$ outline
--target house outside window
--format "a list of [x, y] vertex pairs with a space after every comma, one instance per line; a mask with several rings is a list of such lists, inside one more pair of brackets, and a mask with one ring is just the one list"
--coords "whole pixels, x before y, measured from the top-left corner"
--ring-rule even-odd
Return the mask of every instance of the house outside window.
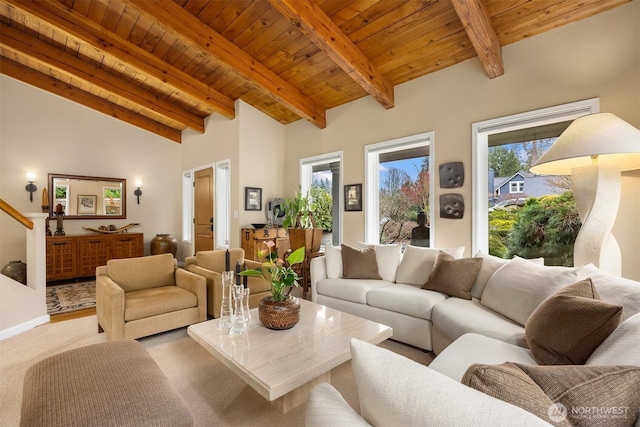
[[524, 182], [522, 181], [518, 181], [516, 182], [510, 182], [510, 187], [509, 192], [512, 193], [523, 193], [524, 191]]

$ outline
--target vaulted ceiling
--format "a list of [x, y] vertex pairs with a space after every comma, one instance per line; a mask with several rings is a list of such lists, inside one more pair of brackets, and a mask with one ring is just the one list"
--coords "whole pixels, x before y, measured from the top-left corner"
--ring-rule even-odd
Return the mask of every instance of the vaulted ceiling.
[[326, 110], [369, 95], [385, 109], [394, 108], [394, 86], [477, 56], [488, 78], [497, 78], [510, 71], [503, 66], [501, 47], [611, 9], [630, 0], [213, 0], [0, 0], [0, 72], [179, 143], [182, 130], [188, 128], [204, 133], [204, 119], [214, 112], [232, 119], [235, 115], [234, 101], [239, 98], [284, 124], [304, 119], [323, 129], [326, 125]]

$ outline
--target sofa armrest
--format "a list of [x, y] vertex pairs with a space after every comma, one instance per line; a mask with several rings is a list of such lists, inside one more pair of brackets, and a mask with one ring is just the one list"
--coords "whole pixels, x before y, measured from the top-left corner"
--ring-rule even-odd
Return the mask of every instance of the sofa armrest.
[[312, 390], [307, 403], [305, 415], [305, 426], [308, 427], [342, 426], [346, 427], [371, 426], [368, 422], [358, 415], [356, 411], [350, 407], [338, 390], [328, 383], [323, 383], [315, 386]]
[[222, 293], [222, 276], [220, 273], [206, 269], [194, 264], [187, 266], [188, 271], [204, 277], [206, 282], [206, 288], [207, 312], [216, 318], [220, 318], [220, 304]]
[[119, 286], [107, 275], [99, 274], [96, 278], [96, 313], [98, 323], [107, 334], [110, 339], [124, 339], [124, 329], [125, 293], [123, 289]]
[[311, 259], [310, 266], [310, 277], [312, 296], [312, 301], [316, 303], [317, 293], [317, 285], [316, 287], [318, 281], [327, 278], [326, 260], [326, 256], [322, 256]]
[[207, 294], [206, 279], [200, 275], [190, 272], [180, 268], [176, 268], [175, 273], [176, 286], [177, 286], [195, 294], [197, 296], [199, 313], [198, 315], [199, 321], [204, 321], [207, 317]]

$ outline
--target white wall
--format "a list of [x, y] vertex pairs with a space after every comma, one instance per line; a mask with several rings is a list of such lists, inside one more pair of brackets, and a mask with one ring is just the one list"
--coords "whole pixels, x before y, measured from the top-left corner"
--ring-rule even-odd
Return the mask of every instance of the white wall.
[[[183, 171], [196, 170], [222, 160], [231, 159], [231, 247], [240, 247], [240, 228], [248, 226], [252, 223], [266, 223], [265, 203], [272, 198], [282, 196], [284, 185], [284, 140], [285, 126], [276, 121], [243, 101], [239, 100], [235, 103], [236, 119], [230, 120], [216, 114], [208, 117], [204, 135], [188, 131], [183, 132], [182, 154], [183, 158], [182, 167]], [[262, 187], [262, 211], [245, 211], [244, 196], [245, 187]], [[192, 245], [183, 244], [185, 254], [192, 253]]]
[[[297, 159], [344, 149], [345, 183], [364, 183], [364, 145], [429, 131], [435, 131], [434, 167], [450, 161], [464, 162], [466, 180], [463, 187], [458, 190], [471, 207], [471, 126], [474, 122], [599, 96], [601, 111], [614, 113], [635, 126], [640, 128], [640, 0], [503, 48], [505, 75], [489, 80], [476, 58], [395, 87], [396, 107], [387, 111], [369, 96], [328, 111], [326, 129], [320, 130], [305, 121], [299, 121], [286, 127], [286, 193], [291, 197], [298, 181]], [[640, 280], [640, 230], [639, 217], [640, 179], [637, 174], [626, 173], [623, 180], [623, 198], [614, 233], [621, 244], [624, 276]], [[436, 245], [442, 247], [465, 245], [470, 256], [472, 228], [470, 212], [460, 220], [435, 218]], [[350, 212], [343, 215], [344, 242], [353, 244], [364, 239], [364, 212]], [[436, 188], [436, 212], [440, 211], [437, 196], [449, 190]]]
[[[95, 227], [112, 223], [118, 226], [134, 223], [142, 223], [129, 231], [145, 233], [145, 253], [149, 253], [149, 241], [158, 233], [170, 233], [179, 237], [181, 212], [174, 207], [181, 205], [181, 145], [150, 133], [0, 74], [0, 197], [21, 212], [41, 212], [41, 190], [47, 186], [47, 173], [56, 173], [123, 178], [127, 179], [127, 218], [123, 220], [64, 220], [66, 234], [88, 233], [81, 227]], [[12, 260], [25, 260], [24, 228], [4, 213], [0, 213], [0, 266]], [[28, 171], [36, 172], [38, 190], [34, 195], [33, 203], [29, 202], [25, 176]], [[139, 206], [133, 194], [135, 179], [144, 181]]]

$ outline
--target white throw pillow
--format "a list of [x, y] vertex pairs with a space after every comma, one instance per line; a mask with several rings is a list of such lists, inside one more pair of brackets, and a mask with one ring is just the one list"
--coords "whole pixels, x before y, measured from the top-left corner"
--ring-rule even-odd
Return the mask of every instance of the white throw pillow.
[[577, 269], [572, 267], [561, 267], [538, 265], [521, 258], [514, 258], [498, 269], [489, 280], [482, 295], [481, 304], [490, 309], [524, 326], [530, 315], [543, 300], [561, 288], [577, 281]]
[[640, 282], [614, 275], [606, 272], [591, 264], [583, 266], [578, 267], [578, 279], [581, 280], [587, 278], [591, 279], [602, 300], [611, 303], [621, 305], [623, 309], [621, 323], [635, 314], [640, 312]]
[[[505, 259], [479, 251], [475, 256], [477, 258], [483, 258], [483, 262], [481, 268], [476, 277], [471, 291], [473, 298], [481, 299], [485, 287], [492, 275], [502, 266], [509, 262], [509, 259]], [[537, 258], [533, 259], [526, 259], [529, 261], [539, 265], [544, 265], [544, 258]]]
[[629, 318], [618, 326], [600, 345], [589, 357], [584, 365], [629, 365], [640, 366], [640, 312]]
[[338, 246], [326, 245], [325, 249], [326, 263], [327, 278], [332, 279], [337, 279], [342, 277], [343, 273], [343, 267], [342, 252], [341, 247]]
[[376, 245], [363, 242], [358, 242], [358, 248], [363, 249], [370, 247], [374, 247], [376, 254], [376, 258], [378, 269], [378, 273], [383, 280], [395, 282], [397, 270], [399, 265], [402, 253], [401, 251], [402, 247], [397, 244]]
[[362, 417], [375, 426], [438, 426], [442, 427], [455, 426], [526, 426], [549, 425], [541, 419], [522, 409], [465, 386], [458, 382], [429, 368], [390, 351], [356, 339], [351, 339], [352, 367], [357, 386]]
[[464, 247], [439, 249], [437, 248], [426, 248], [409, 245], [407, 245], [401, 261], [398, 267], [396, 277], [396, 283], [408, 284], [420, 286], [427, 282], [438, 254], [440, 250], [450, 254], [457, 259], [462, 258], [464, 254]]

